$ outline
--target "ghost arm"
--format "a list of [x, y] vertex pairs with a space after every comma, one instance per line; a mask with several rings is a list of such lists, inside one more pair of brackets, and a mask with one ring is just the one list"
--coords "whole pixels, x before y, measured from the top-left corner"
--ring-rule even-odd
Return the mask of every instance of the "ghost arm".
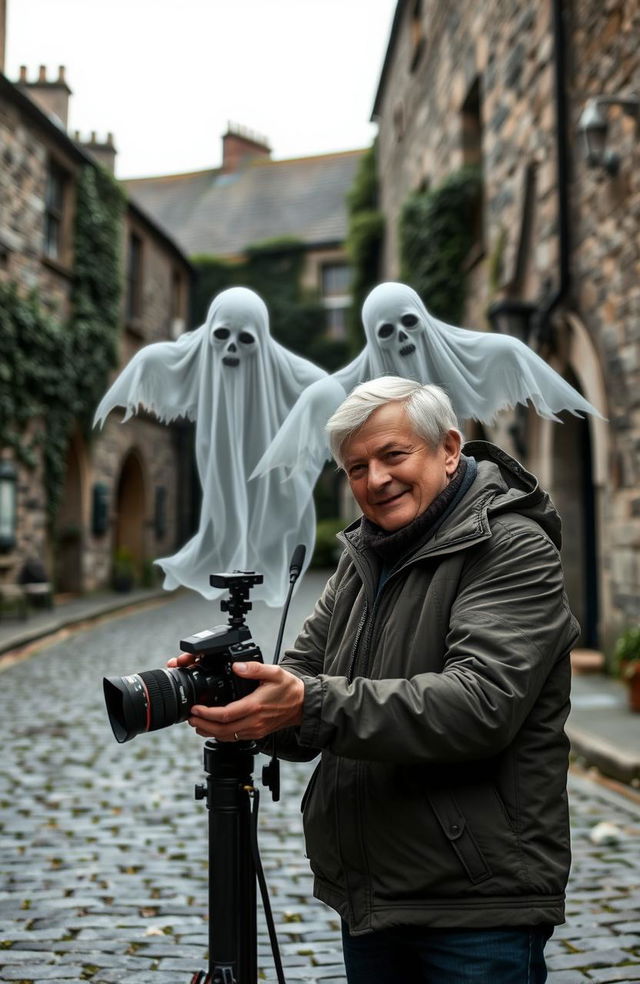
[[287, 474], [307, 473], [314, 483], [326, 460], [331, 457], [325, 433], [325, 424], [334, 411], [347, 396], [345, 389], [334, 377], [325, 376], [310, 385], [303, 391], [253, 471], [251, 478], [263, 475], [273, 469], [283, 468]]
[[141, 408], [152, 413], [165, 423], [180, 417], [195, 419], [197, 402], [202, 337], [199, 330], [182, 335], [176, 342], [160, 342], [149, 345], [141, 349], [124, 368], [99, 403], [94, 416], [94, 426], [103, 425], [108, 414], [116, 407], [124, 407], [126, 421]]
[[498, 411], [530, 402], [540, 416], [558, 420], [557, 414], [565, 409], [576, 415], [590, 414], [601, 417], [600, 412], [538, 355], [520, 340], [508, 335], [471, 331], [441, 324], [439, 330], [433, 334], [433, 351], [431, 355], [438, 381], [448, 392], [460, 419], [473, 418], [489, 424], [493, 421]]

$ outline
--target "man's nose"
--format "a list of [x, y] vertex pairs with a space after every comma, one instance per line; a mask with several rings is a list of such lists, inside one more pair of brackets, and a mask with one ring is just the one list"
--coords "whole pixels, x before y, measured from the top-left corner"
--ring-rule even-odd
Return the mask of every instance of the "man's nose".
[[373, 491], [377, 490], [381, 488], [390, 481], [389, 471], [384, 462], [378, 461], [374, 459], [369, 464], [367, 476], [369, 489]]

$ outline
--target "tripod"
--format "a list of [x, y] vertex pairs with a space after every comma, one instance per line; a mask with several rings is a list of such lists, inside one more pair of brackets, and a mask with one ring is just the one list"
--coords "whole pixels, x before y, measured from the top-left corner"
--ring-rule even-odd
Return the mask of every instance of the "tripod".
[[[204, 766], [207, 777], [206, 785], [198, 784], [195, 790], [196, 799], [206, 799], [208, 810], [209, 870], [209, 970], [196, 972], [190, 984], [257, 984], [256, 877], [259, 883], [278, 980], [284, 984], [284, 977], [266, 883], [258, 850], [257, 823], [259, 793], [252, 780], [253, 759], [258, 747], [254, 741], [242, 741], [231, 744], [210, 739], [204, 744]], [[282, 615], [273, 663], [278, 662], [285, 621], [294, 586], [303, 565], [305, 549], [302, 545], [296, 548], [290, 565], [290, 584]], [[269, 765], [263, 766], [262, 781], [271, 791], [274, 801], [278, 801], [280, 793], [279, 762], [275, 756], [275, 736], [271, 743], [272, 756]], [[245, 584], [242, 595], [234, 586], [231, 600], [222, 603], [223, 610], [229, 610], [236, 626], [243, 622], [243, 615], [251, 606]], [[221, 578], [212, 574], [210, 583], [221, 587]]]
[[208, 740], [204, 747], [204, 767], [207, 774], [207, 785], [196, 785], [196, 799], [206, 799], [208, 808], [209, 852], [209, 972], [200, 971], [192, 979], [192, 984], [255, 984], [257, 977], [256, 880], [256, 868], [251, 842], [251, 826], [250, 793], [253, 789], [252, 772], [255, 743], [245, 741], [235, 745]]

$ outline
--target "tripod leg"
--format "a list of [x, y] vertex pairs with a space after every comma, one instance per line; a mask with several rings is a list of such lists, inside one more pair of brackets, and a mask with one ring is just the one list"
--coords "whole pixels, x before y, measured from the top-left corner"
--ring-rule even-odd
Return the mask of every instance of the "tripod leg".
[[250, 799], [246, 789], [252, 785], [253, 752], [248, 747], [207, 741], [204, 750], [209, 818], [209, 977], [211, 984], [257, 984], [256, 873], [251, 849], [250, 828], [251, 818]]

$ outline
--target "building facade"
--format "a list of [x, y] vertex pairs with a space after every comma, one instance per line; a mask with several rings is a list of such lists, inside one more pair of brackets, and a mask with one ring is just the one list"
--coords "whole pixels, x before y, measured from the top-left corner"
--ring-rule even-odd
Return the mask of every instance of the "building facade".
[[328, 336], [338, 340], [346, 337], [348, 315], [351, 299], [349, 263], [345, 246], [348, 225], [346, 198], [363, 152], [359, 150], [274, 161], [266, 138], [231, 123], [222, 138], [222, 158], [220, 167], [198, 172], [126, 180], [124, 184], [131, 196], [171, 234], [188, 256], [210, 256], [229, 261], [242, 260], [247, 248], [279, 240], [299, 243], [304, 255], [301, 273], [301, 289], [319, 299], [325, 308]]
[[[3, 538], [0, 560], [0, 588], [17, 583], [26, 561], [38, 558], [58, 593], [89, 591], [111, 583], [115, 560], [125, 561], [139, 583], [151, 579], [151, 559], [171, 552], [187, 538], [189, 505], [183, 502], [183, 475], [191, 476], [189, 428], [164, 427], [150, 417], [137, 417], [122, 428], [112, 414], [102, 432], [89, 433], [79, 420], [69, 437], [62, 492], [56, 512], [48, 508], [43, 446], [29, 464], [7, 444], [0, 448], [5, 483], [13, 484], [17, 509], [12, 535]], [[24, 70], [16, 85], [0, 74], [0, 283], [14, 286], [20, 297], [31, 297], [39, 309], [63, 329], [73, 315], [73, 288], [79, 262], [74, 235], [79, 183], [85, 170], [108, 164], [113, 140], [80, 142], [66, 133], [66, 109], [69, 93], [63, 70], [50, 82], [43, 67], [37, 79], [30, 84]], [[192, 269], [183, 252], [139, 207], [128, 201], [120, 225], [120, 276], [122, 288], [118, 332], [118, 367], [122, 367], [143, 344], [177, 337], [187, 326]], [[29, 424], [24, 438], [44, 438], [46, 420], [35, 418]], [[103, 392], [95, 392], [96, 406]]]
[[525, 461], [551, 492], [564, 521], [563, 557], [572, 604], [582, 624], [583, 644], [610, 650], [617, 633], [640, 621], [640, 286], [640, 201], [638, 108], [600, 103], [599, 134], [619, 156], [618, 170], [596, 166], [597, 152], [591, 152], [591, 167], [583, 151], [586, 135], [580, 120], [592, 97], [624, 98], [640, 93], [640, 6], [637, 1], [555, 0], [443, 4], [437, 0], [399, 0], [373, 111], [379, 126], [378, 158], [381, 206], [387, 221], [383, 277], [396, 280], [400, 271], [398, 224], [403, 202], [412, 192], [435, 187], [466, 163], [480, 168], [482, 183], [479, 235], [463, 272], [466, 283], [465, 327], [517, 331], [600, 410], [605, 419], [563, 416], [563, 424], [546, 421], [523, 409], [506, 415], [486, 434]]

